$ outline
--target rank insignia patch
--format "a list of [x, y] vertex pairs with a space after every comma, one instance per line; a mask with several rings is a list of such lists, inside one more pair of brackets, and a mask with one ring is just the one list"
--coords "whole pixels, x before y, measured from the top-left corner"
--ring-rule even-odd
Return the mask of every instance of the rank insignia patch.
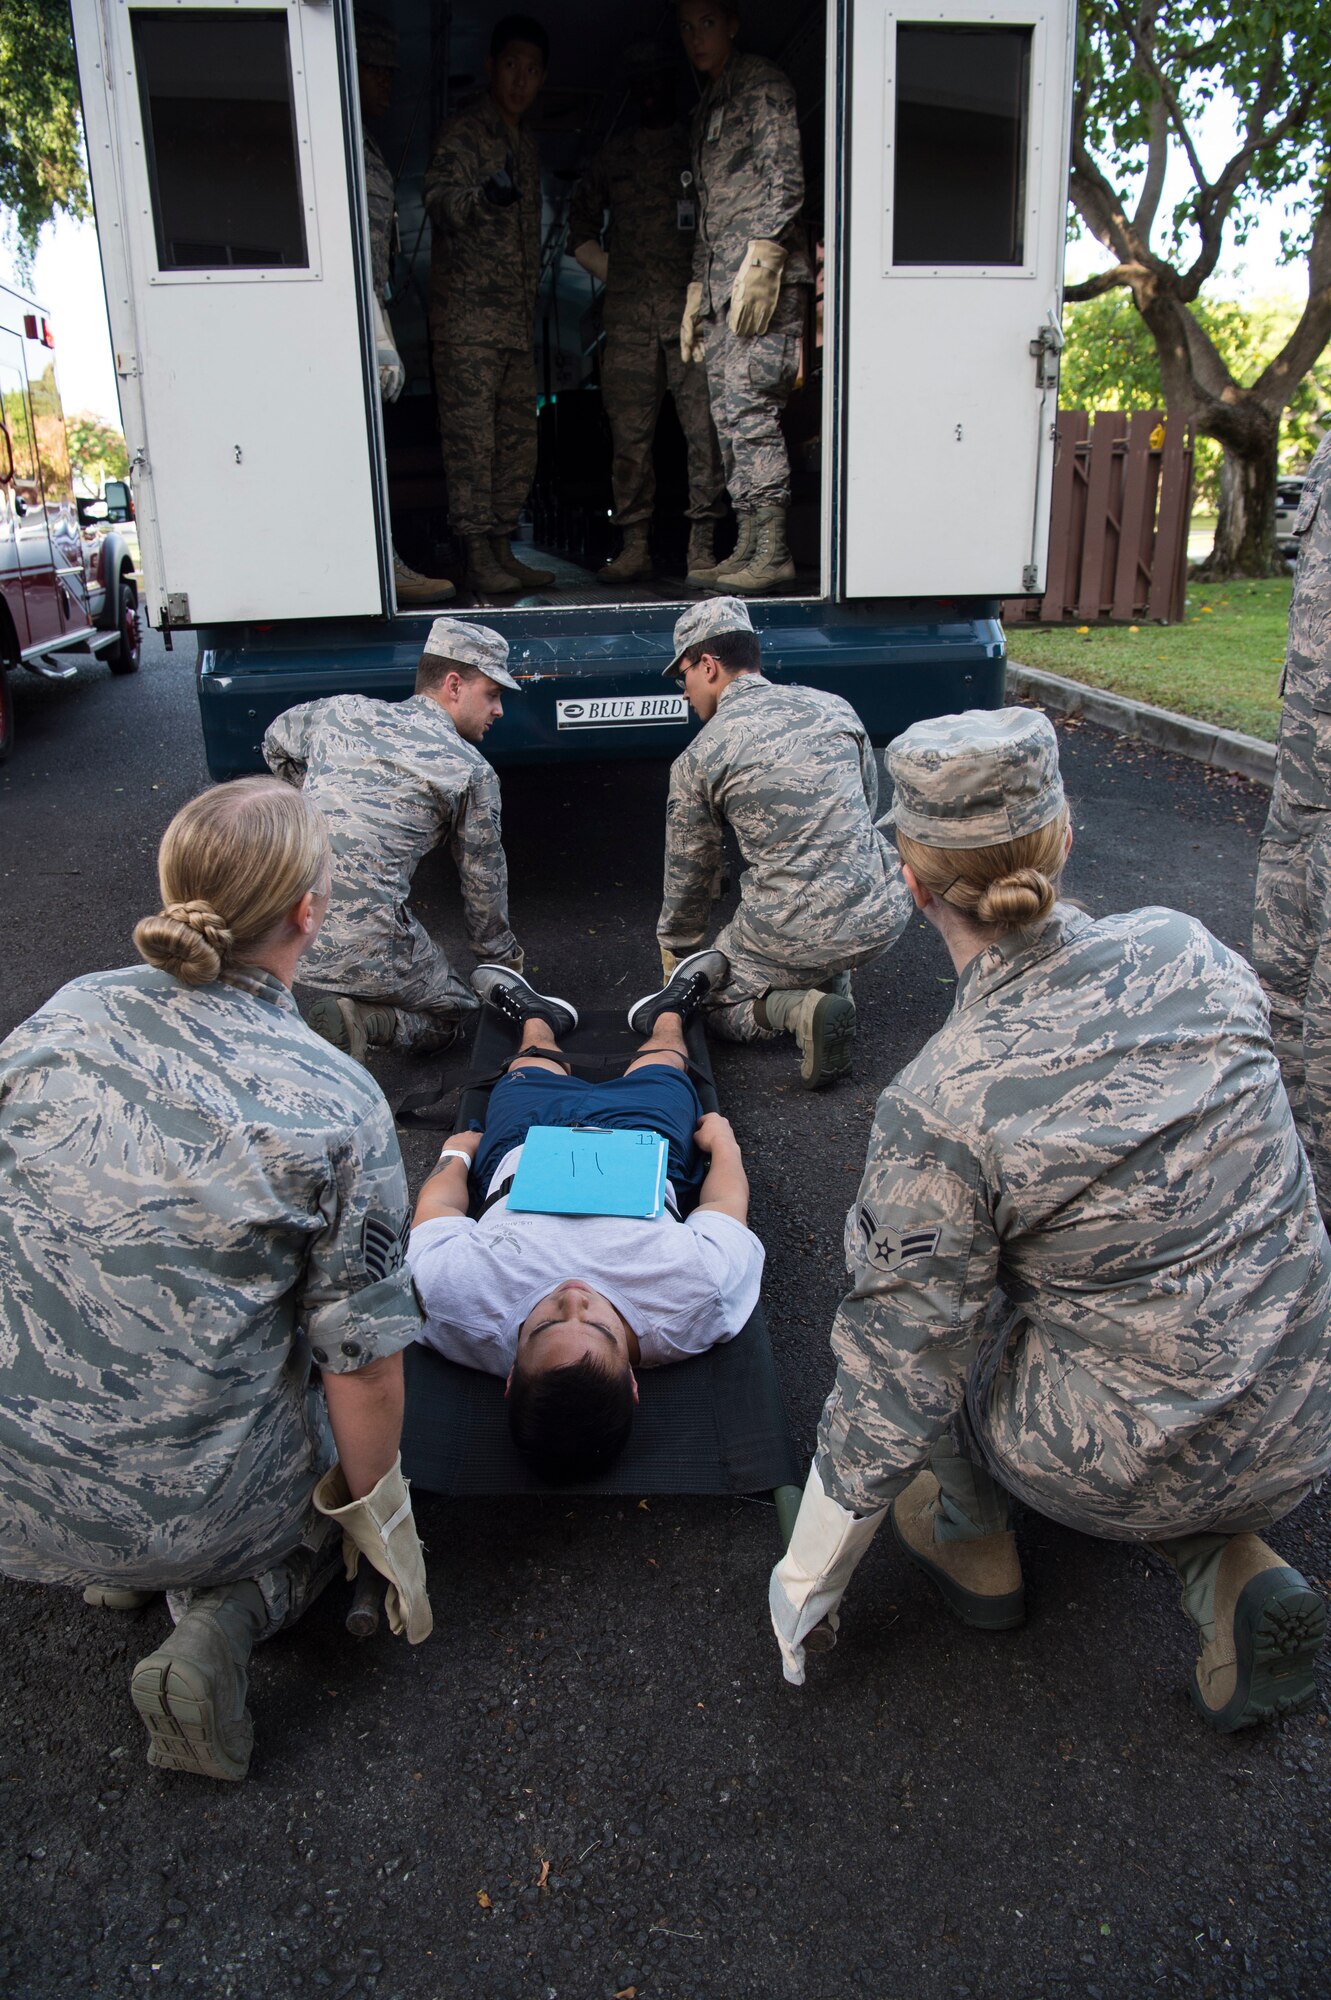
[[872, 1210], [862, 1203], [859, 1216], [859, 1229], [864, 1242], [866, 1260], [877, 1268], [891, 1273], [909, 1258], [933, 1255], [942, 1233], [938, 1227], [902, 1231], [880, 1226]]
[[410, 1212], [403, 1216], [401, 1226], [395, 1231], [388, 1219], [373, 1213], [367, 1215], [363, 1224], [361, 1249], [363, 1262], [372, 1282], [379, 1282], [402, 1264], [410, 1231]]

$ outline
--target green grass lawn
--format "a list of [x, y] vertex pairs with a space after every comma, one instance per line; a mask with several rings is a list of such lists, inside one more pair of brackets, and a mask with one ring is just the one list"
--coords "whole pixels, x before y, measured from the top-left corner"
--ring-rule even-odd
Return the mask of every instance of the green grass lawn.
[[1008, 633], [1009, 654], [1014, 661], [1274, 742], [1279, 726], [1278, 686], [1283, 659], [1292, 582], [1287, 578], [1188, 587], [1186, 620], [1179, 626], [1011, 628]]

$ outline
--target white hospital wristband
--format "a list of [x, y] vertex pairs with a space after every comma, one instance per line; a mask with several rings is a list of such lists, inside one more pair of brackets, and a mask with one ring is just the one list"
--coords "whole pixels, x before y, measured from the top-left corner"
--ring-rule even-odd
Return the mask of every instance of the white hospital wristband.
[[454, 1160], [461, 1161], [470, 1169], [472, 1162], [472, 1156], [459, 1149], [445, 1148], [441, 1153], [436, 1163], [435, 1172], [439, 1171], [447, 1161]]

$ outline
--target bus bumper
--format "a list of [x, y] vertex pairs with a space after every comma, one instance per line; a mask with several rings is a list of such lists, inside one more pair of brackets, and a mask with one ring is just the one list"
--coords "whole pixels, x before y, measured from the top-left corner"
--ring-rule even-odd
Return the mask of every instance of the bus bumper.
[[[675, 756], [696, 731], [697, 723], [682, 705], [676, 681], [664, 677], [678, 605], [594, 608], [484, 608], [477, 618], [510, 641], [510, 669], [523, 686], [520, 694], [505, 693], [503, 717], [485, 737], [485, 756], [497, 766]], [[835, 605], [777, 600], [749, 605], [768, 677], [826, 689], [847, 698], [879, 745], [925, 716], [1002, 704], [1006, 645], [994, 602]], [[411, 694], [429, 618], [209, 628], [200, 631], [198, 689], [208, 768], [216, 781], [263, 769], [262, 736], [275, 715], [303, 701], [350, 692], [396, 701]]]

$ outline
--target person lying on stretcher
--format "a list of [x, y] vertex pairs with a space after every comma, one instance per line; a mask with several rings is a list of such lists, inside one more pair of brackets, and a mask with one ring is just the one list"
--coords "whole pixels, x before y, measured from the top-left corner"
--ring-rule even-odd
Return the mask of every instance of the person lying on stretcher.
[[[557, 1042], [579, 1019], [570, 1003], [539, 993], [518, 974], [497, 966], [478, 966], [472, 981], [485, 1006], [519, 1030], [519, 1050], [491, 1092], [485, 1130], [453, 1134], [418, 1199], [406, 1258], [428, 1317], [420, 1338], [452, 1361], [505, 1376], [513, 1439], [545, 1480], [592, 1477], [610, 1464], [628, 1439], [638, 1394], [635, 1370], [682, 1360], [737, 1335], [757, 1304], [765, 1251], [747, 1226], [748, 1186], [738, 1143], [726, 1118], [704, 1112], [689, 1073], [684, 1030], [726, 968], [723, 954], [706, 950], [682, 960], [665, 987], [634, 1004], [627, 1019], [644, 1042], [623, 1075], [594, 1085], [573, 1076]], [[668, 1142], [666, 1211], [655, 1219], [514, 1211], [507, 1200], [527, 1133], [534, 1125], [656, 1132]], [[469, 1176], [486, 1203], [478, 1221], [468, 1217]], [[682, 1220], [679, 1209], [696, 1189], [698, 1205]]]

